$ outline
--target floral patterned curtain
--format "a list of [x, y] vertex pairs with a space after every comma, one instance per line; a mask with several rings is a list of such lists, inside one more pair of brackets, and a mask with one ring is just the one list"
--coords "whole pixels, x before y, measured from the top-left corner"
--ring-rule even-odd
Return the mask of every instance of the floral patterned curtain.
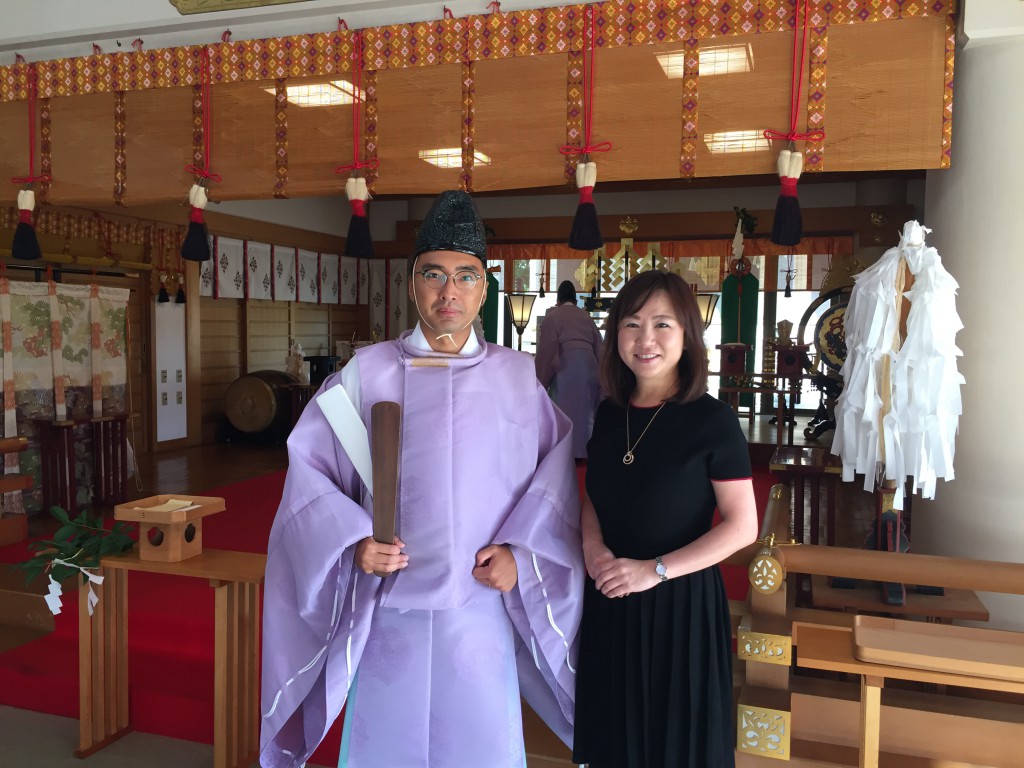
[[[38, 510], [42, 504], [41, 461], [37, 420], [72, 421], [127, 411], [127, 307], [130, 290], [93, 285], [77, 286], [62, 285], [52, 280], [42, 283], [12, 281], [0, 275], [0, 315], [3, 331], [4, 437], [23, 435], [29, 438], [28, 450], [5, 456], [5, 473], [31, 473], [35, 479], [33, 490], [5, 495], [3, 503], [4, 514]], [[75, 426], [75, 462], [79, 504], [87, 504], [91, 498], [92, 466], [91, 432], [87, 422]]]

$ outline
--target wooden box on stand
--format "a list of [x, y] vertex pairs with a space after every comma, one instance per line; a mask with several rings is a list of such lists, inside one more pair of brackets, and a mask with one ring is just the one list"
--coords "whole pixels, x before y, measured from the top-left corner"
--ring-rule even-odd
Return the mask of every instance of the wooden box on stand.
[[202, 517], [225, 510], [225, 500], [221, 497], [210, 497], [181, 494], [162, 494], [115, 506], [114, 516], [117, 520], [138, 522], [140, 526], [139, 539], [140, 544], [139, 555], [140, 560], [164, 562], [177, 562], [199, 555], [202, 551]]

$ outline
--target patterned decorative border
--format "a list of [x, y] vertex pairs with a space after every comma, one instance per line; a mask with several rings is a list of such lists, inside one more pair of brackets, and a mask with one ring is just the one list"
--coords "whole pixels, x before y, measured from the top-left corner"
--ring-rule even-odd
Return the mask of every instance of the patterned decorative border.
[[114, 181], [113, 198], [116, 205], [124, 207], [127, 185], [126, 126], [125, 91], [115, 91], [114, 96]]
[[204, 139], [202, 84], [192, 85], [193, 138], [193, 166], [197, 168], [204, 168]]
[[[579, 51], [571, 51], [567, 57], [566, 121], [566, 145], [579, 147], [583, 145], [584, 137], [584, 85], [583, 81], [584, 65], [583, 53]], [[565, 173], [566, 181], [571, 184], [575, 184], [575, 172], [579, 159], [579, 155], [565, 155]]]
[[48, 203], [53, 174], [52, 165], [52, 126], [50, 104], [50, 99], [42, 99], [38, 100], [39, 110], [40, 150], [40, 167], [44, 180], [40, 182], [38, 201], [42, 203]]
[[[363, 78], [363, 87], [365, 100], [363, 134], [364, 148], [364, 161], [368, 162], [377, 158], [378, 143], [377, 120], [378, 115], [377, 92], [377, 75], [376, 70], [364, 71]], [[368, 188], [372, 193], [372, 185], [378, 177], [378, 172], [375, 167], [371, 166], [364, 169], [365, 178]]]
[[688, 38], [684, 45], [684, 76], [681, 81], [682, 92], [680, 101], [682, 110], [682, 128], [680, 154], [680, 178], [694, 178], [696, 171], [696, 154], [699, 140], [698, 133], [699, 102], [698, 98], [699, 84], [699, 41], [695, 38]]
[[273, 192], [274, 198], [287, 198], [285, 191], [288, 181], [288, 151], [287, 82], [285, 78], [278, 78], [276, 82], [275, 101], [275, 110], [276, 168], [276, 180]]
[[[585, 5], [489, 14], [363, 29], [367, 53], [365, 70], [392, 69], [569, 52], [580, 47]], [[655, 0], [633, 3], [610, 0], [596, 4], [598, 32], [596, 46], [607, 48], [793, 30], [792, 3], [777, 0]], [[202, 46], [185, 47], [106, 54], [41, 62], [39, 66], [39, 96], [44, 98], [91, 93], [199, 85]], [[345, 31], [213, 44], [208, 46], [213, 64], [213, 83], [220, 83], [341, 74], [350, 70], [353, 32]], [[902, 0], [848, 0], [828, 3], [815, 10], [812, 23], [819, 28], [835, 24], [868, 23], [927, 16], [953, 17], [957, 0], [906, 2]], [[0, 102], [27, 99], [27, 67], [17, 64], [0, 68]]]
[[[809, 77], [807, 95], [807, 112], [808, 130], [825, 130], [828, 36], [828, 27], [811, 27], [808, 34], [809, 66]], [[825, 171], [824, 154], [826, 141], [822, 140], [808, 140], [805, 145], [805, 171]]]
[[475, 65], [472, 61], [462, 64], [462, 122], [461, 131], [462, 167], [460, 176], [463, 189], [467, 192], [473, 192], [473, 171], [475, 159], [474, 154], [475, 149], [474, 138], [475, 104]]
[[[151, 242], [152, 226], [138, 222], [130, 222], [101, 218], [94, 215], [80, 216], [58, 212], [49, 208], [37, 209], [34, 226], [38, 233], [74, 238], [89, 239], [104, 242], [119, 243], [144, 246]], [[14, 229], [19, 219], [18, 211], [15, 206], [0, 208], [0, 229]], [[159, 227], [169, 232], [183, 232], [185, 227], [167, 227]]]
[[942, 157], [940, 163], [941, 168], [950, 168], [951, 158], [952, 134], [952, 107], [954, 80], [954, 69], [956, 25], [952, 16], [948, 16], [946, 23], [945, 63], [945, 73], [943, 103], [942, 143]]

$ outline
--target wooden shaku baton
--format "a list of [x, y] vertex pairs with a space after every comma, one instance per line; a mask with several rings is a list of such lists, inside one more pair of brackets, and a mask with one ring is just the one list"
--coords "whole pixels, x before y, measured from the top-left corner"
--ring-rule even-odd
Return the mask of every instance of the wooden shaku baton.
[[[393, 544], [395, 535], [401, 425], [401, 405], [390, 401], [380, 401], [371, 407], [371, 460], [373, 480], [373, 539], [379, 543]], [[374, 572], [379, 577], [387, 577], [388, 573]]]

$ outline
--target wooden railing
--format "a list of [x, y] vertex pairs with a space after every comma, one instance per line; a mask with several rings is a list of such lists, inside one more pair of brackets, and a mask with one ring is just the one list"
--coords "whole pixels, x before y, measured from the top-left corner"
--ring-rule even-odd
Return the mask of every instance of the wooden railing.
[[[960, 665], [947, 672], [933, 672], [924, 667], [875, 664], [858, 660], [854, 651], [854, 614], [796, 606], [799, 586], [812, 576], [828, 576], [1020, 595], [1024, 594], [1024, 564], [790, 543], [791, 497], [787, 486], [773, 486], [761, 529], [761, 541], [734, 554], [725, 562], [741, 566], [772, 560], [780, 566], [769, 591], [763, 578], [760, 590], [753, 588], [737, 629], [737, 655], [741, 661], [736, 768], [777, 766], [779, 757], [800, 766], [859, 765], [865, 768], [881, 765], [949, 765], [1019, 766], [1019, 751], [1012, 746], [1024, 742], [1024, 693], [1024, 685], [961, 671]], [[846, 674], [830, 681], [794, 674], [803, 667]], [[893, 680], [906, 682], [887, 697], [879, 695]], [[980, 692], [968, 697], [946, 693], [972, 687]], [[766, 539], [775, 534], [769, 558], [765, 558]], [[981, 630], [958, 626], [958, 637]], [[1019, 636], [1024, 647], [1024, 633], [1009, 633], [1007, 637]], [[923, 742], [914, 733], [930, 734]]]

